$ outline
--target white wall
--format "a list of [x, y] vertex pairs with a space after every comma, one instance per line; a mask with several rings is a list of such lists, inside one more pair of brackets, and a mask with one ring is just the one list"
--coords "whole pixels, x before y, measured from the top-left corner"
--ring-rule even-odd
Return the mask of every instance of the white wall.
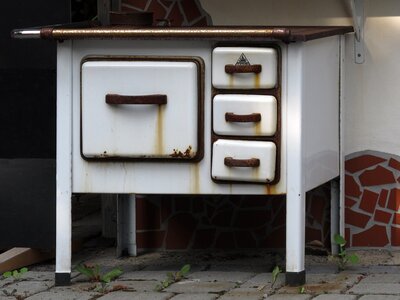
[[[375, 150], [400, 155], [400, 0], [364, 0], [366, 18], [365, 25], [365, 40], [366, 60], [364, 64], [358, 65], [354, 63], [353, 34], [348, 35], [346, 39], [345, 102], [345, 154], [366, 150]], [[214, 25], [351, 25], [349, 2], [345, 0], [250, 0], [246, 1], [238, 0], [201, 0], [202, 5], [212, 17]]]

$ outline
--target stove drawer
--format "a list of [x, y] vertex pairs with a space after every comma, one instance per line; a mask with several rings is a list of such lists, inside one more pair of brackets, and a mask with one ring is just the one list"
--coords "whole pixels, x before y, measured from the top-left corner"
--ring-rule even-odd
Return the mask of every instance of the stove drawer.
[[272, 48], [242, 47], [218, 47], [213, 50], [212, 84], [215, 88], [224, 89], [270, 89], [275, 87], [277, 83], [278, 57], [276, 49]]
[[244, 136], [272, 136], [276, 133], [277, 127], [277, 101], [274, 96], [266, 95], [248, 95], [226, 94], [219, 94], [214, 97], [213, 108], [213, 120], [214, 132], [219, 135]]
[[272, 182], [275, 177], [276, 155], [276, 146], [273, 142], [228, 140], [219, 139], [213, 145], [212, 172], [212, 178], [216, 180], [254, 182], [265, 183]]
[[202, 130], [203, 82], [203, 61], [199, 58], [153, 58], [129, 57], [124, 59], [120, 58], [111, 59], [87, 58], [81, 65], [81, 154], [86, 159], [142, 159], [197, 160], [201, 159], [203, 154]]

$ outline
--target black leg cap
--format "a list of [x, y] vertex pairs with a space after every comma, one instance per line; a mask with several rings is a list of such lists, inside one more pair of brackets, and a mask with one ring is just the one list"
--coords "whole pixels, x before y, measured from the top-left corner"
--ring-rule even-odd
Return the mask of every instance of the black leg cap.
[[305, 284], [306, 280], [306, 274], [305, 269], [304, 271], [298, 272], [286, 272], [286, 285], [293, 286], [301, 286]]
[[71, 283], [71, 274], [69, 273], [55, 273], [55, 285], [58, 286], [69, 286]]

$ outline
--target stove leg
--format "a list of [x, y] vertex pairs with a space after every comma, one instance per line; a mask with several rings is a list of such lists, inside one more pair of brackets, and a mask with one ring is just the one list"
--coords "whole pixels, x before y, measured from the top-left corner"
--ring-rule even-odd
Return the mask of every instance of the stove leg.
[[72, 96], [72, 44], [70, 40], [63, 43], [59, 43], [57, 47], [57, 115], [56, 167], [56, 264], [55, 285], [68, 285], [70, 282], [71, 266], [71, 241], [72, 221], [71, 217], [72, 175]]
[[137, 255], [136, 238], [136, 199], [135, 195], [132, 194], [128, 195], [118, 195], [117, 210], [117, 253], [116, 253], [118, 257], [124, 255], [135, 256]]

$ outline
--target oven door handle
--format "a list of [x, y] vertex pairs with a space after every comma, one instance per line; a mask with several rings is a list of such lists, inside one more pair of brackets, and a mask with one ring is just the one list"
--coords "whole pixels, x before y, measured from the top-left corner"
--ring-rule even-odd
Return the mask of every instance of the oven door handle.
[[262, 67], [260, 64], [246, 65], [239, 65], [227, 64], [229, 65], [225, 65], [225, 71], [227, 74], [244, 73], [253, 73], [257, 74], [261, 73], [262, 69]]
[[225, 118], [226, 122], [230, 122], [247, 123], [252, 122], [257, 123], [261, 121], [261, 114], [259, 113], [254, 113], [245, 115], [241, 115], [230, 112], [226, 112], [228, 113], [225, 113]]
[[246, 159], [235, 159], [231, 157], [225, 157], [224, 160], [224, 165], [228, 167], [249, 167], [253, 168], [261, 166], [260, 165], [260, 160], [256, 158]]
[[163, 105], [167, 104], [167, 95], [162, 94], [144, 95], [127, 95], [111, 94], [107, 94], [105, 98], [105, 102], [108, 104], [117, 105], [127, 104], [134, 105]]

